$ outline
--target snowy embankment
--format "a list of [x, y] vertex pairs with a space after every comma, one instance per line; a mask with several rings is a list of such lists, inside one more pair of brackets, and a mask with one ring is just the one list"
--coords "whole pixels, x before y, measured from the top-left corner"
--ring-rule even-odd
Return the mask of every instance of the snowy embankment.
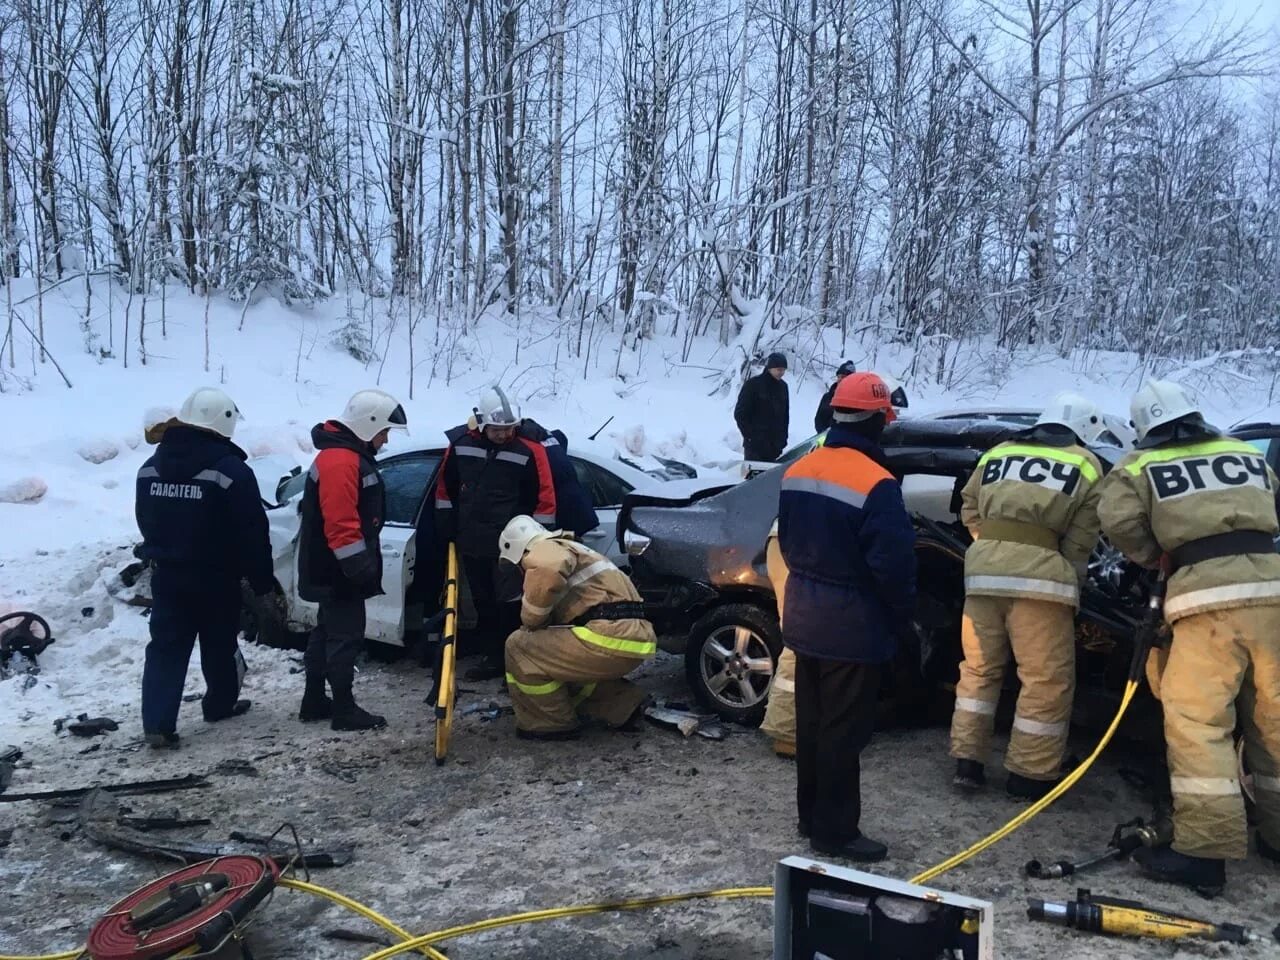
[[[135, 303], [128, 366], [124, 366], [122, 301], [117, 294], [110, 317], [105, 287], [97, 288], [93, 302], [97, 354], [86, 353], [78, 284], [44, 293], [45, 344], [72, 387], [21, 338], [12, 370], [7, 350], [0, 406], [6, 445], [0, 464], [0, 613], [29, 608], [49, 618], [59, 642], [43, 656], [40, 680], [23, 692], [13, 680], [0, 683], [0, 742], [21, 742], [51, 728], [57, 714], [106, 711], [133, 714], [146, 620], [110, 596], [137, 536], [133, 516], [133, 476], [151, 450], [142, 439], [145, 424], [170, 412], [198, 384], [221, 383], [246, 416], [235, 438], [252, 455], [279, 454], [303, 466], [311, 460], [311, 424], [338, 413], [353, 390], [377, 384], [403, 399], [412, 433], [394, 438], [391, 450], [441, 442], [443, 430], [465, 419], [481, 387], [498, 380], [521, 400], [525, 414], [568, 432], [572, 444], [604, 426], [598, 440], [638, 456], [657, 454], [700, 465], [740, 458], [740, 438], [733, 422], [734, 389], [712, 394], [741, 349], [701, 340], [683, 361], [684, 337], [651, 340], [619, 354], [616, 334], [587, 336], [586, 360], [570, 354], [571, 337], [547, 314], [514, 319], [490, 314], [464, 334], [452, 323], [416, 327], [413, 396], [410, 400], [406, 321], [387, 333], [385, 320], [372, 325], [379, 358], [366, 365], [333, 344], [351, 306], [340, 299], [306, 309], [265, 301], [249, 307], [213, 300], [206, 339], [204, 298], [170, 295], [162, 336], [155, 303], [149, 312], [146, 365], [139, 360]], [[959, 406], [1035, 406], [1065, 386], [1081, 390], [1122, 414], [1141, 367], [1132, 355], [1093, 355], [1073, 363], [1025, 350], [1017, 354], [973, 347], [954, 361], [962, 386], [948, 392], [914, 378], [908, 383], [914, 413]], [[862, 342], [799, 345], [772, 338], [766, 324], [759, 342], [762, 351], [778, 346], [791, 353], [791, 441], [810, 436], [814, 406], [841, 356], [908, 378], [910, 349]], [[1270, 383], [1238, 385], [1215, 411], [1223, 422], [1233, 422], [1264, 404]], [[254, 681], [259, 687], [291, 683], [279, 657], [269, 657]], [[15, 282], [13, 296], [30, 315], [32, 290]], [[384, 302], [361, 313], [385, 312]]]

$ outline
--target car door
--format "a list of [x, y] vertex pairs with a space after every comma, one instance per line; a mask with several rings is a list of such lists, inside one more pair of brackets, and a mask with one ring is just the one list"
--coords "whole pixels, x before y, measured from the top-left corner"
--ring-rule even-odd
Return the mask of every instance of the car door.
[[590, 497], [599, 521], [599, 526], [584, 536], [583, 542], [592, 549], [608, 558], [618, 566], [626, 565], [626, 558], [617, 540], [617, 522], [623, 499], [633, 488], [628, 482], [594, 463], [571, 455], [571, 460], [580, 483]]
[[380, 536], [383, 564], [382, 595], [366, 601], [367, 638], [393, 645], [403, 645], [406, 592], [413, 579], [417, 557], [416, 522], [430, 483], [442, 459], [442, 453], [437, 451], [418, 451], [389, 458], [378, 463], [386, 494], [386, 519]]

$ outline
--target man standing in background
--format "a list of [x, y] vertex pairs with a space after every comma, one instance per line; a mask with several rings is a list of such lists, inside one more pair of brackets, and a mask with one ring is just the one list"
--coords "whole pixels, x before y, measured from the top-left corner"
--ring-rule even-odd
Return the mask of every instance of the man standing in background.
[[823, 395], [816, 411], [814, 420], [815, 432], [820, 433], [830, 428], [833, 414], [830, 405], [839, 384], [844, 378], [856, 371], [856, 366], [853, 361], [845, 360], [837, 369], [834, 382]]
[[764, 371], [744, 382], [735, 407], [734, 417], [744, 440], [744, 460], [775, 462], [786, 447], [789, 429], [789, 389], [783, 378], [787, 369], [787, 359], [782, 353], [774, 352], [767, 358]]

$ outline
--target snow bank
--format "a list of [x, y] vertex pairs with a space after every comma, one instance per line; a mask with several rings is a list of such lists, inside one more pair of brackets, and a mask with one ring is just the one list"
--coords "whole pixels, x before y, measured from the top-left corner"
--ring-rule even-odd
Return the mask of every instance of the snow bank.
[[99, 465], [116, 458], [120, 453], [120, 447], [114, 442], [107, 439], [97, 439], [84, 442], [78, 447], [77, 452], [82, 459], [90, 463]]
[[13, 504], [35, 504], [42, 500], [48, 491], [48, 486], [40, 477], [29, 476], [7, 481], [0, 480], [0, 503]]

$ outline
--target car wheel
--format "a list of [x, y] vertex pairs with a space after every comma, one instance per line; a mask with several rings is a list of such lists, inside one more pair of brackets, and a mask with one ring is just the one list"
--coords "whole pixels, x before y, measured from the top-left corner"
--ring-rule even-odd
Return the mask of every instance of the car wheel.
[[776, 616], [759, 606], [746, 603], [735, 603], [717, 607], [700, 618], [691, 626], [685, 657], [687, 679], [698, 700], [725, 720], [748, 725], [758, 725], [763, 719], [770, 687], [783, 644]]

